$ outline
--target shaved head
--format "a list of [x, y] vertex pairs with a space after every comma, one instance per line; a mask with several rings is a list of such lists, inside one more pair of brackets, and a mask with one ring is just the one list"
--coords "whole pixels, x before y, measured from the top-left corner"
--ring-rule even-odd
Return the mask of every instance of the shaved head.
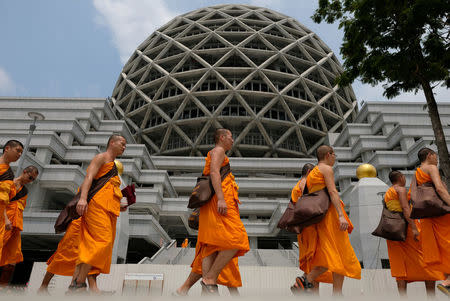
[[394, 184], [396, 183], [402, 178], [403, 174], [399, 171], [391, 171], [389, 174], [389, 179], [393, 185]]
[[304, 165], [302, 169], [302, 176], [306, 176], [310, 170], [311, 171], [314, 167], [314, 165], [309, 163], [308, 163]]
[[27, 166], [23, 171], [25, 173], [34, 173], [39, 174], [39, 173], [38, 169], [34, 166], [30, 165], [31, 166]]
[[116, 141], [120, 139], [125, 139], [126, 142], [125, 136], [124, 138], [122, 135], [118, 134], [114, 134], [110, 136], [107, 143], [107, 147], [109, 147], [111, 143]]
[[429, 154], [435, 154], [435, 153], [432, 149], [425, 147], [423, 148], [421, 148], [418, 153], [418, 158], [421, 163], [425, 161], [427, 158]]
[[325, 145], [321, 145], [323, 146], [318, 147], [316, 152], [317, 156], [317, 159], [320, 161], [324, 160], [327, 154], [333, 153], [334, 151], [332, 147]]
[[216, 129], [214, 135], [214, 140], [216, 144], [220, 141], [220, 137], [222, 136], [226, 136], [229, 131], [228, 129], [222, 128], [218, 128], [220, 129]]
[[14, 148], [18, 146], [21, 146], [23, 150], [24, 147], [22, 143], [20, 141], [16, 140], [11, 140], [7, 141], [3, 148], [4, 151], [6, 148], [7, 147]]

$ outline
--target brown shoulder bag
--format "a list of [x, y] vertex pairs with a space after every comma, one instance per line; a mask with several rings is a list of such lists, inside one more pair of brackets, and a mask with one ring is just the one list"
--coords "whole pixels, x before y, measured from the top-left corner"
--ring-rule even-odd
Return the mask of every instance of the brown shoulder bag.
[[[294, 210], [295, 204], [291, 199], [285, 211], [281, 217], [277, 225], [278, 228], [289, 231], [298, 234], [302, 233], [301, 232], [303, 227], [295, 225], [287, 226], [289, 225], [287, 224], [292, 222], [294, 218]], [[306, 194], [308, 193], [306, 184], [306, 180], [302, 189], [303, 193]], [[300, 197], [299, 200], [297, 201], [300, 201]]]
[[330, 201], [330, 197], [327, 188], [325, 188], [318, 191], [311, 193], [303, 194], [295, 204], [294, 209], [294, 213], [292, 219], [286, 224], [289, 226], [300, 226], [303, 228], [320, 222], [325, 216], [329, 208]]
[[[189, 199], [188, 208], [192, 209], [201, 207], [205, 204], [213, 197], [215, 193], [211, 180], [210, 175], [203, 175], [197, 178], [197, 182]], [[231, 172], [231, 168], [229, 162], [228, 164], [220, 168], [221, 181], [223, 181], [227, 175]]]
[[386, 202], [382, 198], [383, 207], [381, 216], [380, 221], [378, 226], [372, 233], [372, 235], [384, 238], [388, 240], [395, 241], [406, 241], [408, 223], [404, 217], [403, 212], [399, 212], [391, 211], [386, 207]]
[[412, 208], [410, 217], [413, 219], [420, 219], [424, 218], [437, 217], [450, 213], [450, 207], [441, 199], [434, 186], [430, 181], [419, 186], [417, 185], [417, 181], [414, 175], [410, 186], [411, 190], [411, 200]]

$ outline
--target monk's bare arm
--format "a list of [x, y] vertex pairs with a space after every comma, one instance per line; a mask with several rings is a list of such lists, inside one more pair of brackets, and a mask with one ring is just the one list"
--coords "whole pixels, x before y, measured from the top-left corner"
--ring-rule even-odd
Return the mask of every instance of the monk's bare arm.
[[441, 179], [438, 168], [435, 166], [430, 165], [427, 169], [438, 194], [447, 205], [450, 205], [450, 195], [444, 185]]
[[405, 187], [397, 186], [397, 184], [394, 188], [398, 195], [400, 204], [402, 208], [403, 212], [403, 214], [408, 223], [412, 226], [413, 230], [417, 230], [416, 226], [414, 222], [410, 217], [411, 210], [407, 199], [407, 192]]
[[225, 157], [225, 153], [224, 149], [220, 147], [215, 147], [210, 153], [211, 159], [210, 168], [210, 172], [211, 182], [218, 200], [218, 212], [223, 215], [225, 215], [227, 210], [226, 201], [225, 203], [224, 194], [222, 188], [220, 171], [221, 165]]
[[341, 206], [339, 193], [338, 192], [335, 185], [334, 177], [334, 173], [332, 167], [325, 165], [320, 166], [320, 170], [324, 177], [325, 183], [329, 193], [331, 201], [333, 204], [338, 214], [339, 218], [340, 225], [339, 226], [340, 230], [343, 231], [347, 230], [348, 226], [349, 226], [347, 221], [345, 218], [343, 210]]
[[78, 214], [83, 215], [87, 209], [87, 200], [88, 192], [97, 173], [102, 165], [106, 163], [104, 154], [100, 154], [95, 156], [89, 165], [87, 169], [85, 178], [83, 182], [80, 187], [81, 192], [79, 201], [76, 209]]

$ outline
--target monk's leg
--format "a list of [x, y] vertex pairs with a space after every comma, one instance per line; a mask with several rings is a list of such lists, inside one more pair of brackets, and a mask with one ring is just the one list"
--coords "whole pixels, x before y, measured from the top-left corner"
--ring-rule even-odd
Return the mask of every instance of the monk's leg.
[[218, 253], [212, 265], [208, 271], [204, 274], [203, 275], [203, 282], [208, 285], [211, 284], [217, 284], [217, 279], [219, 275], [222, 270], [235, 255], [236, 254], [238, 250], [234, 249], [230, 249], [232, 250], [225, 250], [218, 252]]
[[435, 281], [425, 281], [426, 292], [428, 297], [434, 297], [435, 295]]
[[402, 297], [406, 297], [407, 293], [407, 284], [405, 280], [397, 280], [397, 284], [399, 295]]
[[306, 276], [306, 278], [309, 283], [313, 283], [317, 277], [324, 273], [328, 270], [328, 268], [319, 266], [314, 266], [311, 271]]
[[187, 294], [190, 289], [197, 281], [201, 279], [202, 275], [195, 273], [191, 271], [187, 279], [186, 280], [176, 291], [179, 295], [183, 295], [183, 296], [187, 295]]
[[88, 275], [87, 278], [89, 287], [89, 291], [94, 293], [96, 294], [100, 294], [101, 292], [102, 291], [98, 288], [96, 280], [98, 275], [99, 274], [96, 274], [92, 275]]
[[342, 296], [342, 291], [344, 280], [344, 276], [336, 273], [333, 273], [333, 296]]
[[54, 274], [47, 271], [46, 274], [45, 274], [40, 287], [38, 290], [38, 294], [39, 293], [47, 292], [48, 290], [48, 286], [50, 282], [54, 275]]
[[205, 276], [212, 266], [218, 254], [218, 252], [215, 252], [210, 255], [202, 259], [202, 277], [206, 277]]
[[91, 269], [91, 265], [84, 263], [80, 263], [77, 267], [79, 266], [79, 271], [78, 276], [77, 276], [75, 281], [76, 283], [76, 285], [85, 284], [88, 274]]
[[240, 295], [240, 294], [237, 287], [228, 287], [228, 291], [229, 289], [230, 296], [235, 297], [239, 297]]
[[445, 279], [442, 283], [442, 285], [446, 286], [450, 286], [450, 274], [445, 274], [446, 280]]

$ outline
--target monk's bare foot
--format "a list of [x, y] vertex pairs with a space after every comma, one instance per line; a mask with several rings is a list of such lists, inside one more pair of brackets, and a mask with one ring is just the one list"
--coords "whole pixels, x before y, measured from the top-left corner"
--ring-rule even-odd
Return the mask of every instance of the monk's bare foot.
[[38, 295], [50, 295], [48, 289], [48, 287], [40, 287], [37, 292]]

